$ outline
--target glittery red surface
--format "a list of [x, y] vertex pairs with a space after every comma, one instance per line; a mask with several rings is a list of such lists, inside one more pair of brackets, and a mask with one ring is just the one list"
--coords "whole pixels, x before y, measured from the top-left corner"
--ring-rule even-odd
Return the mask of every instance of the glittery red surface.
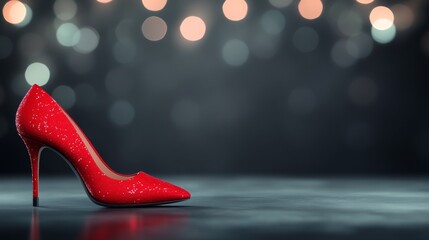
[[[83, 135], [77, 132], [81, 130], [76, 128], [77, 124], [73, 124], [71, 119], [58, 103], [41, 88], [37, 85], [33, 85], [22, 101], [18, 109], [16, 116], [16, 124], [18, 132], [26, 145], [32, 162], [33, 197], [38, 197], [38, 169], [39, 153], [42, 148], [46, 146], [54, 149], [60, 153], [65, 157], [80, 176], [92, 198], [99, 203], [109, 205], [140, 205], [179, 201], [190, 198], [190, 193], [179, 187], [167, 182], [151, 176], [143, 172], [139, 172], [132, 175], [125, 175], [117, 173], [110, 169], [101, 159], [89, 140]], [[119, 177], [121, 180], [113, 177], [100, 167], [100, 163]], [[91, 155], [90, 150], [94, 151], [101, 161], [97, 164], [95, 160]]]

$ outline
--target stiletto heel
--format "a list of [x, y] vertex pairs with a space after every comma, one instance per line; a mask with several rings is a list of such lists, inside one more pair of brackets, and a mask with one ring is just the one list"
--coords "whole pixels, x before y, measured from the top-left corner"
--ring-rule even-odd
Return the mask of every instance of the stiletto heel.
[[38, 206], [39, 204], [39, 198], [38, 194], [39, 184], [39, 165], [40, 153], [44, 145], [36, 141], [23, 137], [22, 138], [23, 141], [26, 146], [28, 153], [30, 157], [30, 160], [32, 172], [33, 197], [33, 206]]
[[128, 175], [120, 174], [111, 169], [102, 159], [87, 137], [74, 121], [49, 94], [37, 85], [33, 85], [27, 93], [20, 104], [16, 116], [16, 125], [18, 133], [27, 147], [31, 162], [33, 187], [33, 206], [38, 206], [39, 164], [41, 150], [46, 147], [54, 150], [66, 160], [82, 182], [89, 198], [97, 204], [104, 206], [124, 207], [131, 206], [142, 206], [162, 204], [186, 200], [190, 198], [189, 192], [177, 186], [149, 175], [141, 171], [135, 174]]

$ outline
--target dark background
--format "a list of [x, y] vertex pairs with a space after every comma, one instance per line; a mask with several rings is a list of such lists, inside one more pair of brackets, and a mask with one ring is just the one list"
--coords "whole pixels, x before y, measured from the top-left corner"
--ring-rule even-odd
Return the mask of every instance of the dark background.
[[[267, 1], [248, 1], [249, 11], [245, 19], [238, 22], [229, 21], [222, 15], [222, 1], [195, 1], [169, 1], [161, 12], [151, 12], [144, 9], [140, 1], [114, 1], [108, 4], [101, 4], [94, 1], [76, 1], [78, 8], [76, 16], [70, 20], [79, 27], [90, 26], [98, 31], [100, 37], [98, 47], [90, 54], [82, 54], [58, 44], [55, 33], [59, 21], [52, 10], [54, 1], [26, 1], [33, 11], [33, 18], [27, 26], [16, 27], [1, 19], [0, 35], [9, 39], [12, 47], [9, 55], [0, 60], [0, 174], [30, 174], [30, 167], [26, 150], [15, 130], [14, 117], [18, 105], [29, 86], [25, 81], [24, 72], [28, 65], [36, 61], [45, 63], [51, 70], [50, 80], [43, 88], [52, 94], [58, 86], [69, 86], [75, 95], [75, 103], [67, 110], [88, 136], [108, 164], [118, 172], [129, 173], [140, 170], [156, 174], [264, 174], [297, 175], [352, 175], [356, 174], [409, 175], [429, 173], [429, 69], [429, 37], [428, 5], [426, 1], [377, 1], [369, 5], [361, 5], [353, 1], [324, 1], [324, 10], [320, 18], [312, 21], [302, 18], [297, 10], [297, 2], [278, 10]], [[359, 33], [371, 37], [371, 25], [368, 20], [369, 13], [374, 6], [381, 5], [392, 6], [399, 3], [410, 6], [415, 17], [413, 24], [407, 29], [398, 30], [393, 42], [385, 44], [373, 42], [370, 55], [360, 60], [344, 55], [346, 66], [333, 60], [332, 55], [336, 44], [351, 38], [338, 29], [339, 14], [343, 11], [354, 11], [363, 23]], [[203, 39], [197, 42], [185, 42], [178, 31], [181, 22], [187, 15], [197, 15], [206, 20], [207, 31]], [[222, 53], [223, 46], [229, 39], [238, 39], [248, 44], [249, 54], [247, 61], [241, 66], [231, 66], [225, 63]], [[151, 42], [142, 35], [141, 24], [148, 16], [161, 16], [168, 25], [167, 35], [161, 41]], [[294, 33], [301, 27], [310, 27], [318, 33], [318, 46], [312, 52], [300, 52], [293, 42]], [[285, 26], [279, 35], [266, 34], [261, 23], [264, 13], [274, 9], [284, 15]], [[64, 162], [56, 155], [45, 150], [40, 171], [51, 174], [71, 174]], [[130, 116], [128, 112], [120, 107], [114, 107], [117, 101], [127, 101], [135, 111], [128, 124], [118, 126], [112, 118], [117, 112]], [[70, 102], [67, 96], [58, 95], [59, 103]], [[118, 43], [118, 36], [127, 38], [126, 47]], [[124, 53], [122, 60], [115, 56], [115, 50]]]

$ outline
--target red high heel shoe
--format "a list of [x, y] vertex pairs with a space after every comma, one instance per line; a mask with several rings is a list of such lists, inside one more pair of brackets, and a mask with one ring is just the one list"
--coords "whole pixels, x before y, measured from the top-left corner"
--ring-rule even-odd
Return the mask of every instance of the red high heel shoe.
[[58, 104], [53, 98], [37, 85], [33, 85], [21, 102], [16, 115], [16, 125], [18, 133], [26, 145], [31, 161], [33, 189], [33, 206], [38, 206], [39, 162], [40, 152], [46, 147], [53, 149], [65, 158], [78, 177], [79, 176], [90, 199], [97, 204], [104, 206], [145, 206], [176, 202], [189, 199], [191, 195], [186, 190], [142, 172], [130, 175], [119, 174], [112, 170], [102, 159], [89, 140], [73, 120]]

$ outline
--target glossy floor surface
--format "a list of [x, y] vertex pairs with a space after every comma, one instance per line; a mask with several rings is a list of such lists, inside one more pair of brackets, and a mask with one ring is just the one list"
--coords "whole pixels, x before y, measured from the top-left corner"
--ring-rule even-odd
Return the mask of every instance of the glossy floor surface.
[[261, 177], [198, 177], [180, 178], [168, 177], [164, 178], [189, 190], [193, 195], [191, 200], [164, 206], [147, 208], [122, 208], [110, 209], [98, 206], [90, 202], [77, 179], [73, 178], [42, 178], [40, 189], [40, 207], [34, 209], [31, 205], [31, 180], [27, 178], [0, 178], [0, 239], [192, 239], [247, 239], [377, 239], [429, 239], [429, 179], [296, 179]]

